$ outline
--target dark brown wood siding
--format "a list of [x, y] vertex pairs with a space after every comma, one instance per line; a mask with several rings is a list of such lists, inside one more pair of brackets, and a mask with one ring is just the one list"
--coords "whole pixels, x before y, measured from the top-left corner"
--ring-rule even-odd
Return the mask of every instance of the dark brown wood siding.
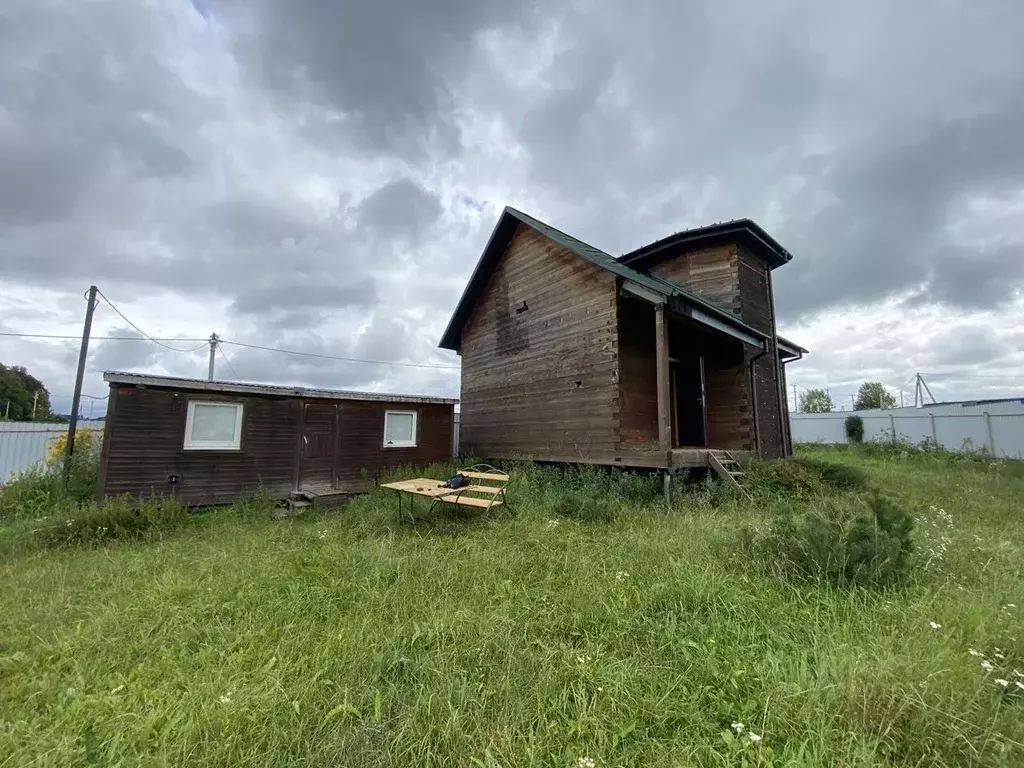
[[742, 343], [730, 340], [722, 340], [717, 343], [706, 345], [705, 360], [705, 377], [708, 447], [729, 450], [753, 450], [753, 423], [749, 393], [749, 370], [746, 364]]
[[[372, 401], [340, 401], [341, 414], [340, 419], [338, 489], [347, 492], [366, 492], [376, 485], [382, 472], [396, 467], [409, 465], [420, 466], [432, 463], [450, 461], [452, 457], [454, 412], [452, 405], [387, 403]], [[384, 414], [386, 410], [417, 411], [417, 446], [408, 448], [383, 447]]]
[[621, 450], [658, 450], [658, 426], [657, 375], [655, 341], [655, 314], [653, 306], [645, 302], [623, 298], [619, 306], [619, 361], [620, 365], [619, 384], [620, 397], [619, 440]]
[[[188, 505], [226, 504], [242, 499], [262, 488], [275, 497], [285, 497], [301, 480], [301, 461], [317, 480], [320, 487], [335, 485], [337, 490], [353, 492], [368, 490], [383, 469], [405, 464], [424, 464], [451, 458], [453, 405], [287, 398], [268, 396], [231, 395], [113, 385], [111, 391], [101, 468], [100, 498], [125, 494], [135, 497], [175, 495]], [[243, 403], [241, 446], [238, 451], [187, 451], [183, 449], [188, 400]], [[418, 411], [417, 447], [387, 450], [383, 446], [383, 418], [385, 409]], [[303, 456], [303, 409], [312, 414], [309, 447]], [[328, 430], [337, 408], [337, 429], [333, 434]]]
[[616, 450], [619, 405], [616, 294], [616, 276], [583, 260], [527, 226], [520, 224], [488, 283], [461, 335], [462, 377], [460, 428], [460, 452], [481, 457], [580, 457]]
[[[786, 409], [780, 407], [780, 366], [776, 341], [775, 318], [771, 297], [771, 272], [764, 261], [743, 248], [740, 257], [740, 291], [742, 319], [748, 325], [771, 336], [769, 352], [754, 363], [754, 396], [756, 404], [758, 440], [762, 457], [769, 458], [781, 457], [787, 454], [785, 430], [781, 415]], [[748, 361], [758, 354], [758, 350], [748, 349], [746, 355]]]
[[680, 250], [678, 254], [671, 255], [650, 268], [651, 273], [672, 281], [684, 287], [689, 288], [714, 300], [718, 304], [738, 314], [740, 310], [739, 250], [736, 245], [729, 244], [712, 248], [688, 252]]

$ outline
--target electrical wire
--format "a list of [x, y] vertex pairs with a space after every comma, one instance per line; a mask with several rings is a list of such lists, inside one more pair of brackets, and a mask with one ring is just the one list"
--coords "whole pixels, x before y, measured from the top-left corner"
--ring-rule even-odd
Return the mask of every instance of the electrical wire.
[[221, 355], [238, 382], [242, 381], [240, 377], [232, 364], [230, 360], [219, 344], [217, 346], [217, 352]]
[[[202, 346], [195, 348], [198, 350], [208, 343], [206, 339], [190, 338], [169, 338], [157, 337], [153, 338], [147, 337], [107, 336], [90, 336], [90, 341], [106, 340], [127, 341], [146, 341], [203, 342]], [[81, 341], [81, 335], [36, 334], [32, 333], [9, 332], [0, 332], [0, 336], [11, 337]]]
[[101, 291], [97, 289], [97, 294], [128, 324], [145, 338], [168, 350], [183, 353], [191, 353], [202, 349], [204, 345], [200, 345], [194, 348], [186, 349], [180, 349], [169, 346], [148, 335], [124, 315]]
[[459, 370], [459, 366], [451, 366], [431, 364], [421, 364], [361, 359], [338, 357], [314, 353], [268, 347], [220, 339], [220, 344], [229, 344], [240, 347], [307, 357], [345, 362], [396, 366], [416, 368], [452, 370]]

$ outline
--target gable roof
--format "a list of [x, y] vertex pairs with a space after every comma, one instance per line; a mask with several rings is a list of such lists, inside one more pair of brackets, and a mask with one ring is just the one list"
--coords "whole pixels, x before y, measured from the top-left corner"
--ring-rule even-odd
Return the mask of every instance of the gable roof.
[[518, 224], [525, 224], [586, 261], [630, 281], [671, 301], [682, 311], [694, 307], [738, 330], [762, 339], [768, 336], [745, 324], [732, 312], [671, 281], [639, 271], [611, 255], [511, 207], [505, 206], [452, 316], [439, 344], [441, 348], [458, 351], [460, 347], [461, 333], [498, 262], [509, 244]]
[[725, 241], [738, 241], [743, 242], [764, 259], [771, 269], [784, 265], [792, 259], [792, 255], [758, 224], [750, 219], [745, 218], [681, 231], [620, 256], [620, 262], [628, 265], [647, 266], [656, 262], [668, 255], [666, 251], [679, 245], [693, 246], [693, 249], [712, 246]]

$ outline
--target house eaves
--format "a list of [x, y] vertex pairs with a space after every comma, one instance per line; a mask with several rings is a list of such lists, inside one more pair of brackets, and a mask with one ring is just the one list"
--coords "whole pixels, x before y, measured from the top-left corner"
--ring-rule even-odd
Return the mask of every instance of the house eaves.
[[670, 251], [682, 245], [688, 250], [695, 250], [731, 241], [744, 243], [762, 258], [773, 269], [788, 263], [793, 257], [781, 244], [754, 221], [745, 218], [681, 231], [644, 246], [619, 257], [620, 262], [627, 265], [645, 268], [668, 256]]

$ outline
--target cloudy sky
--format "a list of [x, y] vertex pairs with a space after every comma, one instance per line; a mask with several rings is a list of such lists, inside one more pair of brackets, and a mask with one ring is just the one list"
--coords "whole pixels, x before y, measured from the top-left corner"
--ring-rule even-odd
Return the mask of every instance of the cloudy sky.
[[[227, 340], [400, 365], [354, 363], [223, 347], [242, 379], [344, 388], [458, 394], [458, 357], [435, 346], [502, 206], [512, 204], [616, 255], [680, 229], [732, 218], [754, 217], [795, 255], [775, 276], [781, 331], [813, 352], [789, 370], [790, 384], [828, 387], [841, 404], [865, 377], [897, 388], [921, 370], [940, 399], [1024, 394], [1024, 5], [1019, 0], [822, 3], [816, 0], [669, 2], [486, 0], [351, 0], [5, 0], [0, 6], [0, 332], [78, 334], [91, 282], [150, 336], [203, 339], [215, 331]], [[96, 341], [84, 391], [103, 396], [102, 369], [123, 369], [205, 376], [206, 352], [175, 352], [146, 341]], [[76, 343], [0, 336], [0, 362], [26, 366], [49, 386], [58, 409], [66, 409], [74, 379]], [[136, 333], [105, 304], [100, 304], [94, 334], [124, 336]], [[217, 375], [234, 378], [222, 357]]]

